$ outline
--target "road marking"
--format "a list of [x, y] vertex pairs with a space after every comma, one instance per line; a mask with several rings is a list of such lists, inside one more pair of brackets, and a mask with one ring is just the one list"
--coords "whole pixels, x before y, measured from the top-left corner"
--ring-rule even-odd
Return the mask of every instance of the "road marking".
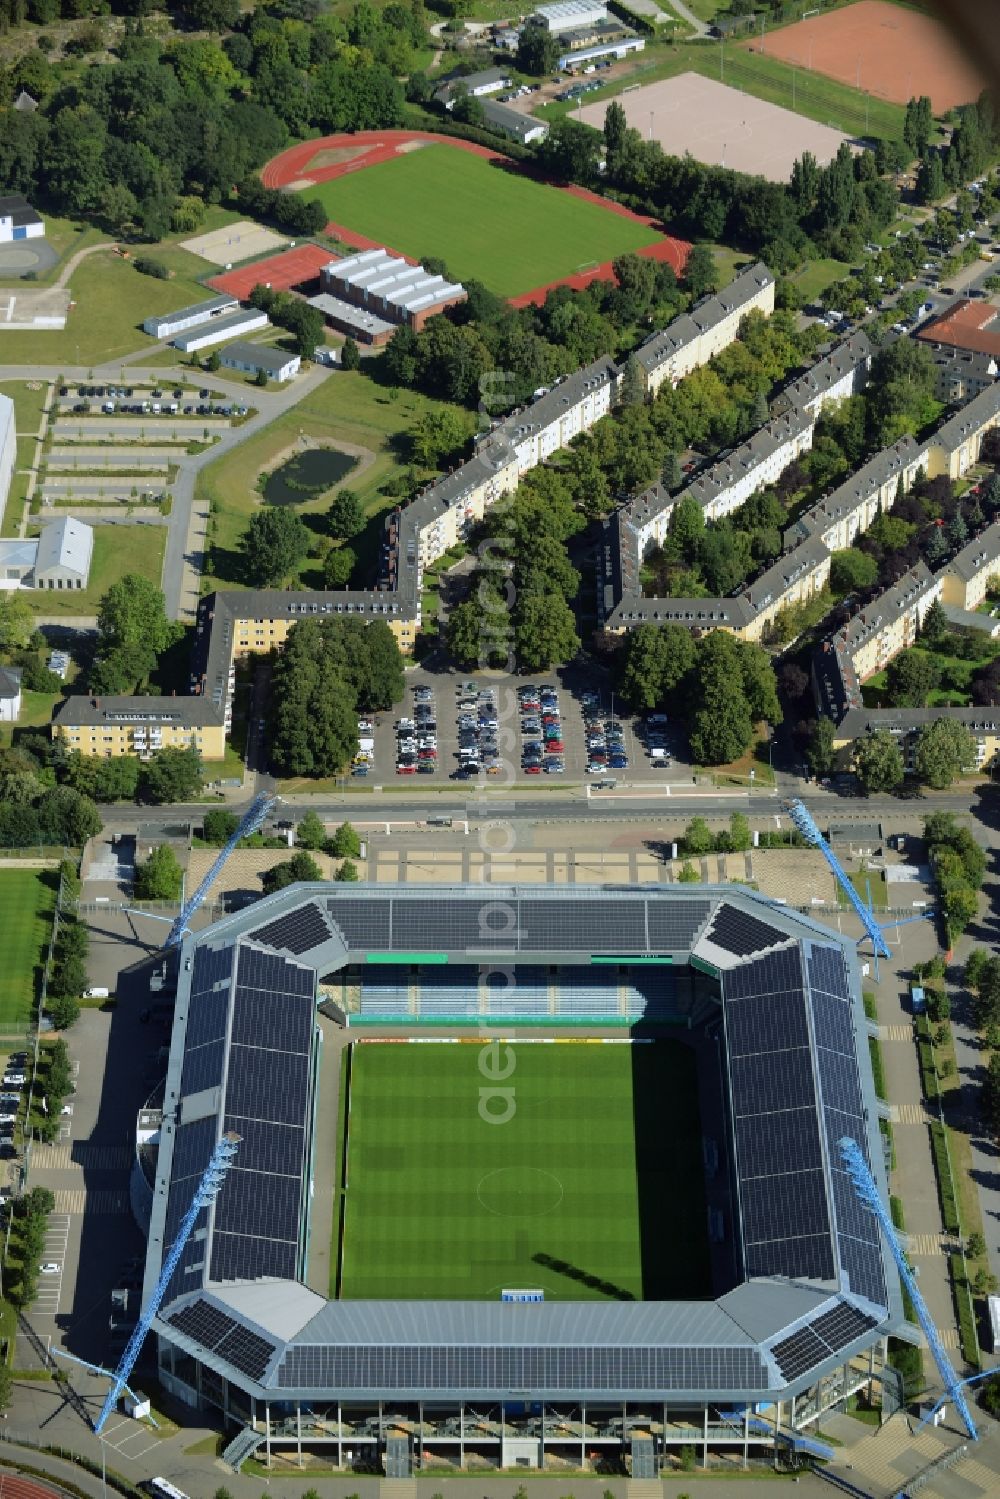
[[890, 1025], [879, 1025], [878, 1030], [880, 1040], [913, 1042], [913, 1029], [911, 1025], [901, 1024], [892, 1024]]
[[32, 1170], [66, 1170], [76, 1166], [84, 1170], [128, 1171], [132, 1163], [133, 1151], [126, 1145], [94, 1145], [84, 1142], [68, 1142], [47, 1146], [36, 1146], [32, 1153]]
[[921, 1103], [905, 1103], [891, 1106], [891, 1114], [894, 1121], [899, 1123], [912, 1125], [917, 1124], [926, 1125], [929, 1121], [925, 1105]]

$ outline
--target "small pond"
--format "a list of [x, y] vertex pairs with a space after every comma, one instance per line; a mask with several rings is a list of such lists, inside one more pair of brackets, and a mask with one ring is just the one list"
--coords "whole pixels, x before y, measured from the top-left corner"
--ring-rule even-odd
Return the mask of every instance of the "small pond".
[[295, 455], [267, 476], [263, 489], [263, 497], [266, 503], [277, 505], [302, 504], [342, 482], [358, 463], [356, 458], [332, 448], [313, 448]]

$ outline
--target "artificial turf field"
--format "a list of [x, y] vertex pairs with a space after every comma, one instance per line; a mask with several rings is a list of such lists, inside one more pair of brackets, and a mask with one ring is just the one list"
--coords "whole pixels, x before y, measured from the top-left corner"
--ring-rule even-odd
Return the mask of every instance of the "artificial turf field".
[[514, 296], [659, 240], [658, 232], [560, 189], [541, 184], [476, 155], [444, 145], [430, 145], [304, 190], [306, 198], [320, 200], [330, 220], [418, 260], [430, 255], [445, 260], [449, 274], [460, 280], [479, 279], [498, 295]]
[[36, 993], [36, 976], [42, 962], [50, 931], [55, 900], [51, 873], [37, 870], [0, 869], [0, 926], [3, 932], [6, 957], [0, 971], [0, 1031], [22, 1030], [30, 1018]]
[[[513, 1070], [499, 1082], [481, 1071], [484, 1043], [353, 1044], [341, 1295], [350, 1299], [497, 1299], [502, 1288], [542, 1288], [548, 1300], [688, 1298], [708, 1294], [708, 1257], [695, 1054], [677, 1041], [659, 1040], [646, 1044], [557, 1043], [512, 1045]], [[481, 1088], [513, 1088], [513, 1116], [503, 1123], [489, 1123], [480, 1115]], [[508, 1047], [500, 1043], [495, 1069], [506, 1070]], [[484, 1105], [499, 1115], [507, 1107], [499, 1096]]]

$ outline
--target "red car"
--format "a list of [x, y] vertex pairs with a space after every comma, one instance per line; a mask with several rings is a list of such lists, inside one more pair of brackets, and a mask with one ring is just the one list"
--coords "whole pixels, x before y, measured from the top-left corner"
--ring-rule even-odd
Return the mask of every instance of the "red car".
[[524, 765], [524, 773], [527, 775], [541, 775], [541, 766], [537, 764]]
[[396, 772], [400, 775], [412, 775], [416, 773], [416, 766], [411, 764], [412, 765], [397, 765]]
[[564, 752], [564, 742], [560, 739], [548, 739], [545, 744], [546, 753], [556, 753], [560, 754]]
[[437, 750], [432, 748], [425, 748], [418, 750], [418, 758], [421, 760], [433, 760], [437, 758]]

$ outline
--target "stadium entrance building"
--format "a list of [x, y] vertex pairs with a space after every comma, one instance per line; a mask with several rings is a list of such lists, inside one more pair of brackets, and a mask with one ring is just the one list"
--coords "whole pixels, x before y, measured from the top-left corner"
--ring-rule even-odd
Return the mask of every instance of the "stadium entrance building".
[[[162, 1385], [195, 1409], [220, 1412], [231, 1437], [227, 1459], [290, 1457], [398, 1477], [426, 1467], [569, 1467], [656, 1476], [685, 1448], [745, 1461], [809, 1447], [809, 1427], [823, 1411], [884, 1380], [887, 1336], [905, 1329], [898, 1278], [873, 1216], [855, 1197], [837, 1143], [854, 1138], [888, 1195], [855, 947], [813, 920], [737, 887], [440, 887], [296, 885], [186, 937], [181, 958], [159, 1148], [150, 1170], [146, 1299], [218, 1138], [230, 1130], [242, 1139], [233, 1169], [190, 1240], [154, 1324]], [[655, 1233], [640, 1223], [641, 1263], [632, 1282], [589, 1273], [558, 1240], [562, 1194], [524, 1199], [511, 1241], [531, 1266], [463, 1271], [451, 1293], [410, 1274], [419, 1192], [391, 1197], [386, 1222], [400, 1224], [399, 1255], [381, 1293], [368, 1290], [366, 1254], [353, 1251], [382, 1170], [391, 1173], [435, 1106], [448, 1113], [446, 1069], [429, 1058], [475, 1054], [426, 1042], [491, 1040], [558, 1061], [559, 1076], [572, 1092], [573, 1063], [651, 1054], [658, 1042], [690, 1060], [693, 1101], [675, 1132], [660, 1139], [636, 1097], [628, 1147], [611, 1159], [592, 1143], [577, 1153], [584, 1183], [593, 1180], [594, 1245], [608, 1239], [610, 1188], [630, 1173], [653, 1183]], [[384, 1112], [399, 1112], [400, 1145], [379, 1144], [366, 1091], [351, 1089], [352, 1054], [440, 1069], [439, 1085], [409, 1099], [400, 1087]], [[445, 1127], [458, 1163], [472, 1148], [454, 1122]], [[695, 1142], [694, 1176], [681, 1167], [682, 1136]]]

